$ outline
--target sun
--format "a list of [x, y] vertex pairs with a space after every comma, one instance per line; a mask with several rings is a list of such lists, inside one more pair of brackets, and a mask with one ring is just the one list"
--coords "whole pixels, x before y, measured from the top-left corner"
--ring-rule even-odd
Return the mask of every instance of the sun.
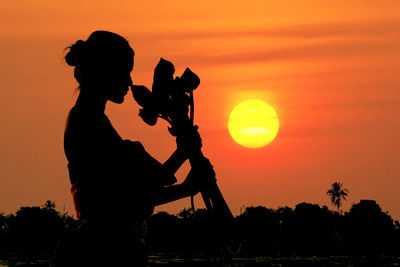
[[235, 142], [247, 148], [259, 148], [265, 146], [274, 140], [277, 135], [279, 128], [279, 120], [276, 112], [272, 106], [260, 100], [252, 99], [241, 102], [235, 107], [230, 114], [229, 118], [228, 127], [230, 134]]

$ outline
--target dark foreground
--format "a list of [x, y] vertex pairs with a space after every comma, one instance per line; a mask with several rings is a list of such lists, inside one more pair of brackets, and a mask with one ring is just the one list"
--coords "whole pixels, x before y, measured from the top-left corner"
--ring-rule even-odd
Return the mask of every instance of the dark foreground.
[[400, 266], [400, 256], [360, 256], [356, 257], [342, 256], [312, 257], [297, 256], [285, 257], [262, 257], [246, 258], [218, 259], [193, 258], [189, 259], [179, 258], [169, 258], [164, 255], [155, 255], [150, 257], [149, 264], [151, 266], [159, 266], [163, 265], [174, 266], [285, 266], [361, 266]]
[[[222, 223], [210, 212], [200, 209], [193, 212], [189, 209], [184, 209], [176, 215], [160, 212], [149, 217], [146, 244], [149, 255], [149, 266], [321, 266], [400, 266], [400, 223], [394, 219], [373, 200], [362, 200], [353, 205], [349, 212], [341, 213], [329, 210], [326, 206], [308, 203], [300, 203], [293, 209], [289, 207], [274, 209], [263, 207], [249, 207], [232, 221]], [[0, 260], [0, 266], [48, 266], [48, 262], [41, 260], [50, 258], [60, 237], [71, 235], [79, 222], [69, 215], [58, 212], [53, 202], [48, 201], [41, 207], [23, 207], [14, 214], [4, 215], [0, 213]], [[344, 255], [342, 256], [324, 256], [326, 255]]]
[[[274, 266], [284, 266], [282, 267], [291, 266], [355, 266], [400, 266], [400, 256], [341, 256], [311, 257], [299, 256], [277, 257], [263, 257], [243, 258], [237, 257], [229, 259], [225, 258], [207, 258], [199, 256], [198, 257], [186, 258], [169, 255], [158, 254], [156, 255], [149, 256], [149, 266]], [[16, 262], [12, 265], [8, 265], [7, 261], [0, 260], [0, 267], [7, 266], [17, 266], [21, 267], [26, 266], [33, 266], [40, 267], [48, 266], [48, 262], [44, 261], [29, 264]]]

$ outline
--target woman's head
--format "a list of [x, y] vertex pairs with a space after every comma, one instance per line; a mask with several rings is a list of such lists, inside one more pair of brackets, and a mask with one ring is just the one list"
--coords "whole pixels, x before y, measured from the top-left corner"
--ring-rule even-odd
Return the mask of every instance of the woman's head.
[[114, 33], [106, 31], [94, 31], [86, 41], [78, 40], [76, 43], [69, 47], [69, 51], [65, 57], [67, 64], [75, 67], [74, 71], [74, 75], [80, 86], [80, 91], [90, 91], [94, 94], [101, 94], [108, 100], [118, 103], [122, 103], [130, 85], [133, 84], [129, 73], [132, 71], [134, 62], [134, 52], [126, 39]]

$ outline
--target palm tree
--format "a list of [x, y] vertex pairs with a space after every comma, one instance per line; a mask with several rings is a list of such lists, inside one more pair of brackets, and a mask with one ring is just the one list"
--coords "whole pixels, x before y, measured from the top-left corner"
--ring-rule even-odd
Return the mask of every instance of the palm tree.
[[332, 205], [336, 206], [339, 213], [342, 203], [342, 199], [345, 200], [346, 200], [347, 195], [348, 197], [349, 190], [345, 188], [343, 188], [343, 184], [339, 182], [334, 182], [331, 187], [327, 192], [327, 195], [329, 195], [331, 199]]
[[47, 200], [42, 206], [43, 209], [48, 210], [54, 210], [56, 206], [55, 201]]

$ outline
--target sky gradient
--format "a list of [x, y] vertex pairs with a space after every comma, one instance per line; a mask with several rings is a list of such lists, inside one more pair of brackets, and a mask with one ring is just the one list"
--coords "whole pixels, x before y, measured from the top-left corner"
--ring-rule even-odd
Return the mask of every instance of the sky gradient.
[[[396, 219], [400, 219], [400, 161], [400, 87], [400, 1], [195, 1], [119, 1], [111, 4], [107, 1], [22, 1], [3, 2], [0, 14], [0, 87], [2, 93], [0, 99], [0, 212], [14, 212], [21, 206], [40, 205], [49, 199], [55, 201], [59, 209], [74, 213], [63, 147], [63, 135], [66, 115], [78, 95], [72, 69], [63, 60], [65, 47], [80, 39], [84, 40], [95, 30], [109, 30], [126, 37], [135, 51], [135, 66], [132, 76], [134, 84], [142, 84], [151, 87], [153, 71], [160, 57], [173, 62], [178, 76], [188, 67], [200, 76], [201, 84], [195, 92], [195, 119], [203, 140], [203, 151], [215, 167], [219, 186], [234, 214], [239, 214], [242, 206], [261, 205], [272, 208], [291, 206], [303, 201], [331, 206], [326, 192], [334, 181], [342, 182], [350, 192], [348, 201], [344, 202], [344, 211], [361, 199], [374, 199]], [[230, 136], [227, 127], [229, 113], [240, 101], [254, 98], [262, 100], [276, 108], [280, 122], [280, 131], [272, 143], [262, 149], [247, 149], [236, 144]], [[108, 104], [106, 112], [115, 128], [123, 138], [141, 141], [149, 153], [162, 162], [174, 151], [175, 142], [162, 122], [151, 128], [137, 116], [139, 108], [129, 92], [123, 105]], [[190, 204], [189, 198], [156, 208], [174, 213]], [[188, 170], [187, 166], [177, 174], [181, 179]], [[200, 198], [196, 198], [196, 205], [202, 207]]]

